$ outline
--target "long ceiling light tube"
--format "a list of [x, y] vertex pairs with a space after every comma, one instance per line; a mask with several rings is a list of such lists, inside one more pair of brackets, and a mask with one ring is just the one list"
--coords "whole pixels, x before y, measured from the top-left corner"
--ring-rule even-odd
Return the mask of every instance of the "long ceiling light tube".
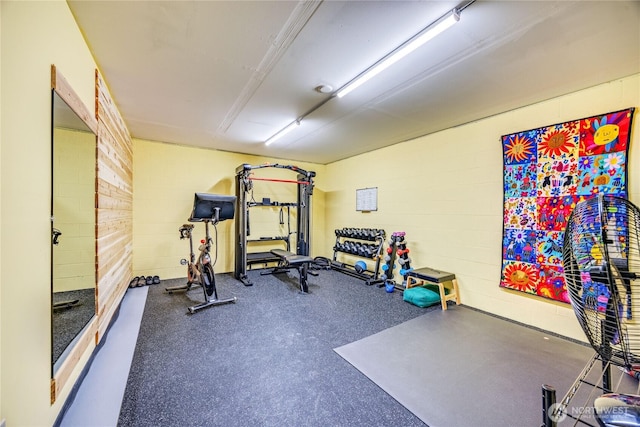
[[369, 68], [338, 90], [335, 95], [339, 98], [343, 97], [412, 52], [452, 26], [459, 21], [460, 17], [458, 9], [454, 9], [449, 12], [428, 26]]
[[265, 143], [267, 146], [279, 139], [290, 132], [298, 126], [300, 125], [301, 119], [297, 119], [291, 123], [269, 138]]
[[466, 5], [461, 8], [455, 8], [448, 12], [439, 19], [435, 21], [363, 72], [350, 81], [329, 97], [295, 120], [282, 129], [265, 141], [265, 145], [268, 146], [296, 128], [306, 116], [310, 114], [335, 97], [341, 98], [357, 88], [384, 70], [420, 47], [458, 22], [460, 18], [460, 12], [477, 0], [471, 0]]

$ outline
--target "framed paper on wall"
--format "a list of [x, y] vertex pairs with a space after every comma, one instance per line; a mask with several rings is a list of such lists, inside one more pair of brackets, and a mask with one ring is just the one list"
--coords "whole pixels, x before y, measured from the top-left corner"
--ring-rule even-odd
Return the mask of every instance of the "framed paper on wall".
[[377, 187], [370, 188], [356, 189], [356, 211], [377, 211], [377, 194], [378, 190]]

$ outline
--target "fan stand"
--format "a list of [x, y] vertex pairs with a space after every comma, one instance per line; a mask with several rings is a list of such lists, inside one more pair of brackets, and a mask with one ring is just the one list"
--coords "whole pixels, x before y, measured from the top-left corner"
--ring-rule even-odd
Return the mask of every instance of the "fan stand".
[[[612, 382], [611, 371], [612, 362], [603, 359], [596, 351], [591, 359], [587, 362], [583, 369], [560, 402], [556, 400], [556, 391], [551, 385], [542, 385], [542, 406], [543, 422], [540, 427], [557, 427], [558, 423], [567, 417], [576, 421], [574, 425], [580, 424], [595, 427], [599, 427], [594, 414], [592, 402], [594, 398], [603, 393], [613, 393], [619, 390], [625, 374], [621, 374], [614, 386]], [[572, 412], [567, 409], [576, 397], [584, 398], [584, 393], [587, 393], [586, 401], [579, 402], [572, 407]], [[601, 362], [601, 370], [597, 369], [598, 362]], [[597, 379], [602, 380], [602, 385], [597, 384]], [[575, 413], [576, 407], [582, 410]]]

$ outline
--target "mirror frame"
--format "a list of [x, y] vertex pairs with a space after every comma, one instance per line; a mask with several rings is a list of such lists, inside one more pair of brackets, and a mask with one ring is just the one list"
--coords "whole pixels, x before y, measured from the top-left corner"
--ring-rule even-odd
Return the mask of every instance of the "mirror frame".
[[[53, 360], [51, 364], [51, 405], [55, 402], [58, 395], [69, 379], [81, 358], [89, 347], [92, 341], [97, 345], [98, 319], [97, 321], [98, 306], [96, 297], [95, 315], [93, 317], [70, 346], [67, 356], [54, 373]], [[90, 111], [57, 68], [52, 63], [51, 68], [51, 78], [52, 100], [54, 92], [68, 105], [96, 136], [96, 148], [97, 146], [97, 131], [98, 125], [94, 114]], [[53, 131], [53, 103], [52, 101], [51, 130], [51, 155], [52, 159], [51, 176], [51, 232], [53, 232]], [[51, 308], [53, 301], [53, 249], [51, 255]], [[51, 338], [53, 346], [53, 326], [51, 322]], [[96, 171], [95, 182], [97, 187], [97, 163], [94, 167]], [[94, 242], [97, 241], [97, 226], [94, 238]], [[97, 286], [97, 267], [94, 278]], [[96, 221], [97, 219], [97, 208], [96, 210]], [[50, 360], [53, 358], [51, 353]]]

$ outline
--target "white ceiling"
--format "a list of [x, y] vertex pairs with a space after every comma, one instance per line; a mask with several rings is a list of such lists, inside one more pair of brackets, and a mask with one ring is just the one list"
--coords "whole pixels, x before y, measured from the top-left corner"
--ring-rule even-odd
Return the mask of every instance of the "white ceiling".
[[[341, 86], [454, 7], [464, 7], [469, 1], [338, 1], [69, 1], [69, 5], [133, 137], [292, 160], [324, 164], [640, 72], [640, 1], [475, 1], [462, 11], [459, 23], [342, 99], [313, 90], [319, 85]], [[267, 147], [263, 142], [294, 120], [326, 101], [291, 133]]]

